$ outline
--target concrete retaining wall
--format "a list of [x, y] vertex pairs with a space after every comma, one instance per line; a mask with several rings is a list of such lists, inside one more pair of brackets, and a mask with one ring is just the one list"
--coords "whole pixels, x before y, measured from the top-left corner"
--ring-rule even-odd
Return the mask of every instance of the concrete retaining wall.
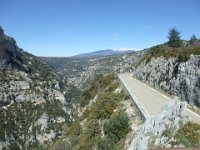
[[128, 87], [124, 81], [121, 77], [119, 73], [118, 77], [120, 81], [122, 86], [124, 89], [130, 96], [134, 103], [137, 107], [140, 113], [140, 114], [142, 117], [144, 121], [151, 116], [149, 115], [151, 114], [148, 114], [140, 103], [139, 101], [133, 93]]

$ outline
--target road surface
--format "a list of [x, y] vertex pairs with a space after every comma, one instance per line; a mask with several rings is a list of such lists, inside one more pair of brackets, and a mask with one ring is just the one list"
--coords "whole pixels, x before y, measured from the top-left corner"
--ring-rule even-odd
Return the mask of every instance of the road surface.
[[[172, 100], [170, 97], [153, 88], [134, 78], [133, 78], [131, 73], [126, 73], [124, 74], [120, 74], [119, 77], [123, 83], [126, 88], [128, 89], [129, 93], [133, 98], [137, 99], [138, 102], [144, 110], [144, 113], [146, 113], [150, 115], [154, 115], [158, 114], [161, 110], [162, 107], [168, 102]], [[188, 109], [187, 110], [187, 111], [191, 120], [195, 122], [200, 124], [200, 116], [192, 111]]]

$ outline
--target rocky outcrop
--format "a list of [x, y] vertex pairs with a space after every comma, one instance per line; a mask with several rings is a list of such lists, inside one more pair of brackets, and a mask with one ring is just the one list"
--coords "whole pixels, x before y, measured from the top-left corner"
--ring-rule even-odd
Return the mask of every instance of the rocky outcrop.
[[162, 57], [156, 58], [152, 58], [150, 62], [146, 63], [144, 62], [133, 71], [133, 76], [140, 80], [147, 82], [151, 85], [161, 89], [168, 93], [179, 97], [179, 98], [197, 106], [200, 107], [200, 56], [198, 55], [190, 55], [190, 58], [185, 62], [179, 62], [177, 58], [167, 58], [169, 59]]
[[170, 140], [164, 136], [163, 137], [163, 132], [167, 130], [170, 130], [175, 133], [179, 128], [181, 124], [182, 125], [185, 124], [188, 120], [188, 118], [186, 112], [186, 102], [181, 102], [177, 100], [173, 101], [171, 101], [164, 106], [159, 114], [154, 117], [151, 117], [147, 119], [142, 127], [138, 133], [133, 140], [128, 148], [128, 150], [147, 150], [145, 149], [160, 147], [158, 148], [165, 147], [171, 147], [170, 143], [169, 145]]
[[2, 40], [4, 33], [4, 31], [0, 25], [0, 40]]
[[0, 68], [1, 70], [1, 66], [6, 64], [12, 61], [12, 59], [16, 58], [18, 54], [18, 50], [17, 50], [18, 48], [14, 39], [4, 34], [4, 32], [2, 28], [0, 26]]
[[23, 51], [24, 50], [19, 49], [14, 39], [5, 35], [3, 29], [0, 27], [0, 130], [0, 149], [41, 149], [48, 147], [48, 145], [52, 143], [55, 138], [59, 138], [72, 118], [72, 113], [75, 113], [73, 106], [77, 105], [77, 101], [78, 94], [75, 87], [68, 84], [67, 80], [58, 74], [44, 62], [35, 56]]

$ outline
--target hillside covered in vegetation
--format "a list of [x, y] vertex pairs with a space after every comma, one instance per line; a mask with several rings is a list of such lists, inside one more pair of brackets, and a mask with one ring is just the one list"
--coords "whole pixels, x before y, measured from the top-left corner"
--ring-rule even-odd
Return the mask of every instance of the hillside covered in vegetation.
[[18, 47], [14, 39], [4, 34], [3, 28], [0, 28], [0, 130], [0, 149], [9, 149], [13, 150], [24, 149], [42, 149], [53, 142], [53, 140], [62, 135], [66, 127], [72, 120], [74, 110], [79, 100], [79, 90], [69, 84], [63, 76], [59, 75], [43, 61], [35, 56], [24, 51]]
[[71, 125], [67, 128], [63, 137], [55, 143], [51, 149], [54, 150], [71, 149], [75, 150], [82, 149], [118, 149], [122, 150], [127, 148], [129, 144], [128, 144], [140, 127], [142, 122], [136, 108], [131, 101], [129, 97], [123, 90], [119, 84], [118, 80], [113, 74], [109, 74], [104, 76], [97, 76], [91, 85], [89, 89], [84, 92], [81, 97], [80, 107], [80, 111], [77, 117]]

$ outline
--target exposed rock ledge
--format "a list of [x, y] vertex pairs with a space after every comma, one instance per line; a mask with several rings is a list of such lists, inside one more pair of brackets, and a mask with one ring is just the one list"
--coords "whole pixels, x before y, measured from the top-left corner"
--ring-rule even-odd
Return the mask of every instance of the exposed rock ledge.
[[200, 59], [200, 55], [191, 55], [189, 59], [185, 62], [179, 62], [177, 58], [167, 58], [169, 59], [162, 57], [156, 58], [152, 58], [150, 62], [146, 63], [142, 63], [138, 68], [133, 71], [133, 76], [140, 80], [147, 82], [151, 85], [159, 88], [170, 94], [178, 96], [179, 98], [188, 102], [195, 105], [200, 108]]
[[172, 101], [171, 101], [164, 106], [159, 114], [155, 116], [148, 118], [145, 122], [143, 126], [133, 140], [130, 145], [128, 149], [129, 150], [144, 150], [152, 147], [149, 146], [151, 145], [155, 145], [155, 147], [170, 147], [172, 146], [168, 144], [168, 139], [162, 136], [163, 131], [165, 131], [167, 129], [172, 129], [176, 130], [179, 128], [180, 124], [184, 124], [188, 121], [188, 117], [186, 111], [186, 102], [183, 102], [176, 100]]

